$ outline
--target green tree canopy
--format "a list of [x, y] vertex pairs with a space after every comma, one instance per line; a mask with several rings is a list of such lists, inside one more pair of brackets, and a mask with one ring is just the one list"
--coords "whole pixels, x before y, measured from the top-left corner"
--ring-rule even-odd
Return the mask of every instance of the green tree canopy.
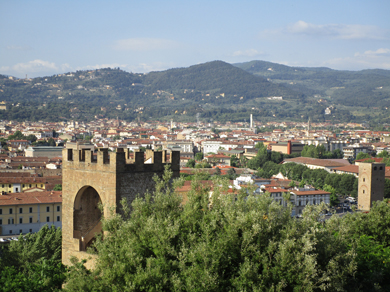
[[365, 158], [369, 158], [372, 156], [367, 153], [361, 152], [359, 152], [356, 157], [356, 160], [365, 159]]
[[186, 162], [186, 167], [194, 168], [196, 163], [194, 159], [189, 159], [187, 163]]
[[215, 187], [210, 198], [210, 187], [201, 184], [198, 180], [193, 181], [192, 190], [188, 195], [188, 203], [182, 206], [181, 199], [169, 186], [170, 174], [165, 173], [165, 181], [157, 181], [156, 193], [133, 201], [131, 209], [123, 202], [124, 216], [114, 215], [103, 221], [103, 229], [108, 232], [103, 238], [98, 236], [95, 247], [99, 255], [94, 271], [89, 271], [78, 262], [71, 268], [65, 289], [69, 291], [139, 291], [143, 290], [164, 291], [388, 291], [390, 287], [389, 243], [390, 205], [382, 202], [375, 203], [370, 213], [358, 213], [341, 218], [335, 215], [325, 223], [320, 222], [323, 205], [306, 207], [303, 212], [303, 219], [299, 220], [291, 216], [292, 206], [283, 207], [268, 196], [254, 196], [244, 190], [236, 194], [229, 194], [225, 183], [220, 181], [221, 187]]

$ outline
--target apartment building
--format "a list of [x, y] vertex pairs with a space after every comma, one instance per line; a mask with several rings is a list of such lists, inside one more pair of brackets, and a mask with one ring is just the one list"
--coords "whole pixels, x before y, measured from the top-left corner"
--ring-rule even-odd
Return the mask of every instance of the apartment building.
[[58, 227], [62, 227], [62, 192], [58, 191], [46, 191], [42, 192], [12, 193], [4, 194], [0, 195], [0, 235], [14, 235], [24, 233], [30, 233], [39, 231], [46, 224]]

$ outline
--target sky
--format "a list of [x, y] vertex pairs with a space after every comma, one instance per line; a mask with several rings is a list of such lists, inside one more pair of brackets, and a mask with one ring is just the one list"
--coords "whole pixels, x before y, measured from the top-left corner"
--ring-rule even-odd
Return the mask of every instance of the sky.
[[29, 0], [0, 0], [0, 74], [11, 75], [19, 78], [45, 76], [81, 70], [119, 67], [127, 72], [143, 73], [193, 65], [218, 60], [230, 63], [239, 63], [254, 60], [263, 60], [291, 66], [310, 67], [327, 67], [340, 70], [390, 69], [390, 0], [267, 0], [242, 0], [238, 1], [222, 0], [195, 1], [151, 0], [126, 1], [72, 0], [53, 1]]

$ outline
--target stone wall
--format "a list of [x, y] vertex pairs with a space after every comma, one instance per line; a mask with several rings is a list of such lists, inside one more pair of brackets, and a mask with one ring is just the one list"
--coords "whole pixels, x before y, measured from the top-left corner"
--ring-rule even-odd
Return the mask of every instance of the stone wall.
[[358, 196], [358, 210], [368, 211], [370, 210], [374, 201], [383, 200], [384, 196], [385, 172], [385, 164], [381, 163], [360, 163], [359, 166]]
[[94, 237], [87, 233], [91, 230], [96, 231], [95, 224], [101, 214], [96, 204], [101, 201], [103, 208], [103, 215], [108, 216], [114, 212], [118, 212], [121, 199], [126, 198], [130, 204], [137, 195], [143, 196], [147, 191], [154, 192], [154, 187], [153, 175], [157, 175], [161, 177], [167, 164], [171, 167], [174, 177], [179, 177], [180, 167], [180, 152], [172, 152], [170, 161], [166, 163], [166, 151], [158, 152], [148, 152], [148, 156], [153, 163], [144, 164], [144, 152], [136, 152], [134, 161], [129, 160], [129, 152], [119, 148], [117, 152], [108, 153], [107, 149], [100, 149], [97, 154], [97, 161], [93, 157], [93, 153], [89, 150], [83, 150], [63, 149], [63, 180], [62, 235], [63, 239], [62, 248], [62, 258], [64, 264], [69, 265], [71, 256], [75, 256], [81, 259], [87, 259], [89, 255], [83, 252], [83, 247], [88, 245], [82, 239]]

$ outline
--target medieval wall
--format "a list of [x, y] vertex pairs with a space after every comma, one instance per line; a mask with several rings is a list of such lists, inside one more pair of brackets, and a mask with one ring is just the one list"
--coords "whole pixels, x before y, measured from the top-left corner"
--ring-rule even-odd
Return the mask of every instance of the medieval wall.
[[63, 264], [69, 265], [71, 255], [81, 259], [86, 259], [90, 256], [84, 250], [93, 236], [92, 232], [99, 232], [100, 225], [95, 225], [99, 220], [101, 213], [97, 206], [100, 201], [103, 206], [103, 215], [108, 216], [113, 212], [117, 212], [121, 200], [124, 196], [130, 204], [137, 195], [143, 196], [147, 191], [153, 192], [154, 188], [153, 176], [156, 174], [161, 177], [166, 164], [170, 165], [175, 177], [179, 176], [180, 152], [171, 152], [170, 161], [166, 163], [166, 152], [148, 152], [151, 164], [144, 164], [144, 153], [140, 152], [135, 153], [135, 161], [130, 161], [128, 153], [119, 148], [117, 152], [108, 153], [106, 149], [99, 150], [96, 160], [90, 150], [83, 150], [63, 149], [63, 181], [62, 234], [63, 238], [62, 249]]

